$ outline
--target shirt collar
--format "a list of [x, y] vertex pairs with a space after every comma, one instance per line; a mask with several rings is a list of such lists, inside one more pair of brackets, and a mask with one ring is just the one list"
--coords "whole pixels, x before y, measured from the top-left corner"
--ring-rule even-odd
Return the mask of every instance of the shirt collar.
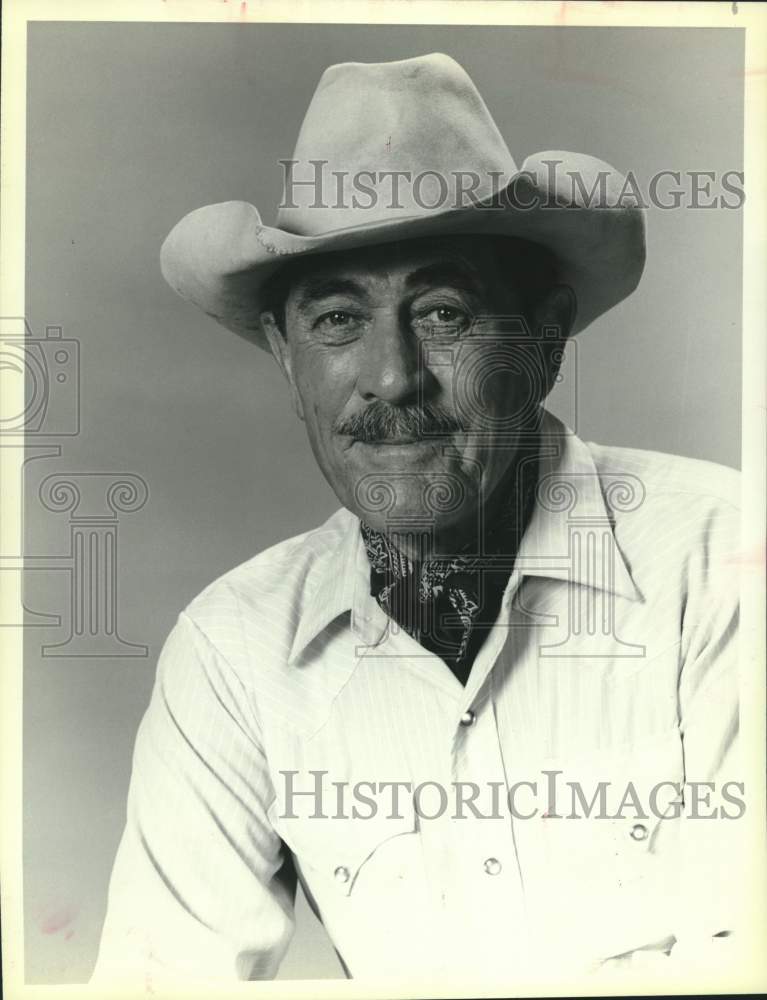
[[369, 597], [370, 568], [360, 531], [360, 523], [357, 517], [344, 510], [339, 513], [343, 523], [339, 526], [342, 533], [338, 543], [321, 557], [323, 562], [316, 575], [317, 581], [301, 615], [287, 662], [293, 663], [310, 643], [341, 614], [351, 611], [351, 627], [362, 643], [375, 644], [382, 636], [387, 624], [387, 617]]
[[[641, 489], [641, 484], [629, 482], [633, 477], [599, 474], [588, 447], [567, 427], [546, 410], [542, 427], [538, 488], [533, 513], [522, 538], [514, 565], [519, 575], [549, 578], [592, 587], [632, 600], [642, 599], [615, 538], [613, 517], [605, 502], [603, 488]], [[369, 595], [370, 568], [356, 515], [343, 511], [340, 543], [321, 556], [323, 563], [316, 573], [316, 581], [301, 615], [287, 662], [294, 663], [313, 639], [342, 614], [351, 611], [351, 627], [363, 644], [374, 645], [385, 633], [388, 618]]]
[[628, 474], [598, 471], [588, 446], [569, 428], [551, 414], [545, 411], [542, 428], [539, 476], [533, 513], [523, 536], [515, 563], [520, 575], [552, 578], [590, 587], [632, 600], [642, 600], [642, 596], [635, 584], [614, 533], [614, 513], [605, 500], [606, 495], [616, 510], [633, 510], [643, 499], [643, 486], [637, 478]]

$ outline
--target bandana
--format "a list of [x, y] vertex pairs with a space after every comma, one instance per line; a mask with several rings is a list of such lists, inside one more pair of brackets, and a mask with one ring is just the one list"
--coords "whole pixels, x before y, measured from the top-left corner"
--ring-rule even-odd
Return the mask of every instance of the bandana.
[[497, 615], [521, 537], [532, 512], [537, 474], [537, 462], [525, 462], [520, 490], [515, 490], [502, 483], [499, 488], [510, 496], [485, 535], [483, 555], [458, 554], [443, 558], [412, 560], [395, 546], [387, 535], [361, 523], [361, 532], [371, 569], [370, 592], [384, 612], [426, 649], [441, 656], [462, 684], [466, 683], [474, 659]]

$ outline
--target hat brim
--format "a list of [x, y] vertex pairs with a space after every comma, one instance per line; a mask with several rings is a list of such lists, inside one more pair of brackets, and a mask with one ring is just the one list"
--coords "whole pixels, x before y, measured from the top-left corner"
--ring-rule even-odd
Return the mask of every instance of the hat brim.
[[287, 260], [434, 235], [503, 235], [535, 242], [550, 249], [558, 261], [559, 280], [574, 289], [578, 313], [571, 333], [578, 333], [633, 292], [641, 277], [645, 260], [645, 218], [640, 208], [589, 204], [582, 199], [563, 197], [563, 190], [552, 190], [537, 169], [546, 156], [571, 157], [582, 167], [584, 161], [606, 167], [600, 160], [559, 152], [529, 158], [507, 186], [508, 197], [501, 196], [458, 209], [426, 211], [422, 214], [347, 228], [315, 236], [300, 235], [264, 225], [255, 206], [247, 202], [231, 201], [205, 206], [186, 215], [171, 231], [161, 248], [161, 268], [166, 281], [175, 291], [231, 331], [269, 350], [259, 319], [263, 309], [262, 290], [265, 283]]

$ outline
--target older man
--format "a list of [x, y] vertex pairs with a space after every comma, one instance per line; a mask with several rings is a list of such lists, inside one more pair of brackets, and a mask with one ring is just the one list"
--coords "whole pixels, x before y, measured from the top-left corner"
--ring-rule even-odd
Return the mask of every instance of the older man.
[[[229, 328], [271, 351], [285, 377], [319, 466], [343, 506], [325, 525], [255, 556], [211, 585], [181, 614], [161, 656], [153, 698], [138, 735], [126, 828], [115, 865], [97, 975], [187, 976], [218, 980], [272, 977], [291, 939], [296, 873], [350, 975], [428, 983], [450, 975], [512, 988], [544, 970], [566, 975], [641, 956], [661, 959], [716, 948], [733, 931], [735, 903], [723, 890], [722, 863], [745, 804], [733, 758], [737, 725], [736, 614], [737, 485], [730, 470], [662, 455], [586, 444], [541, 408], [561, 369], [563, 342], [631, 293], [642, 273], [644, 246], [642, 214], [620, 202], [621, 176], [600, 161], [569, 153], [539, 154], [518, 168], [464, 70], [446, 56], [431, 56], [380, 65], [346, 64], [326, 71], [304, 120], [277, 227], [265, 227], [253, 206], [236, 202], [206, 207], [182, 220], [163, 246], [163, 271], [174, 288]], [[376, 169], [387, 141], [387, 172]]]

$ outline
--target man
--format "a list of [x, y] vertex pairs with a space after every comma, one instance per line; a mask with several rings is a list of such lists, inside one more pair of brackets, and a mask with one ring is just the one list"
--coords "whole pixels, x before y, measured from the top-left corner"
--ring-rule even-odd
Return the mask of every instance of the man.
[[545, 973], [567, 975], [633, 961], [713, 953], [732, 932], [736, 904], [723, 890], [722, 863], [744, 802], [733, 759], [736, 732], [737, 488], [730, 470], [670, 456], [585, 444], [541, 407], [560, 372], [563, 342], [633, 292], [645, 263], [642, 213], [620, 203], [621, 175], [599, 160], [562, 152], [530, 157], [519, 171], [470, 78], [446, 55], [374, 65], [346, 64], [325, 71], [303, 123], [276, 227], [265, 227], [253, 206], [234, 201], [201, 209], [179, 222], [162, 247], [163, 273], [175, 289], [225, 326], [271, 352], [283, 373], [319, 466], [344, 507], [323, 526], [259, 554], [211, 585], [181, 614], [160, 659], [153, 697], [137, 739], [126, 829], [117, 857], [96, 976], [198, 977], [217, 981], [273, 977], [291, 938], [296, 873], [350, 976], [424, 983], [487, 980], [508, 988]]

